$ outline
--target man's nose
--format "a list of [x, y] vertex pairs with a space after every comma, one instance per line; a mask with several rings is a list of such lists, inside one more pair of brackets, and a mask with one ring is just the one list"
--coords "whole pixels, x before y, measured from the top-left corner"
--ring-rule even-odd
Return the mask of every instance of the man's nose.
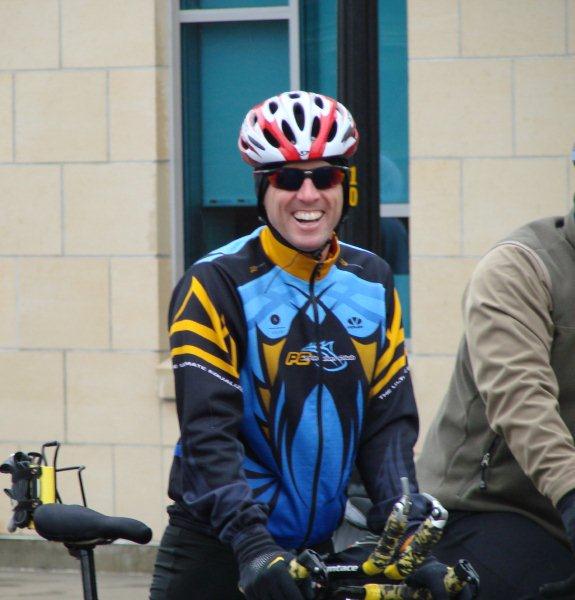
[[297, 195], [298, 199], [306, 201], [312, 201], [316, 200], [319, 196], [319, 192], [313, 183], [312, 179], [310, 177], [306, 177], [303, 182], [298, 191]]

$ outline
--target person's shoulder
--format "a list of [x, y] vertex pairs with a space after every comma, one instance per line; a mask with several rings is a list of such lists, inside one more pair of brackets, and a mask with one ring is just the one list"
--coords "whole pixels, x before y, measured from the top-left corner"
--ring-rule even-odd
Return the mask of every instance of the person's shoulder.
[[340, 251], [339, 264], [340, 268], [354, 272], [361, 277], [373, 281], [380, 282], [391, 276], [391, 269], [389, 265], [383, 258], [371, 251], [364, 248], [340, 241]]
[[211, 263], [225, 263], [227, 260], [241, 258], [250, 252], [257, 245], [260, 234], [263, 227], [259, 227], [249, 234], [245, 236], [236, 239], [216, 249], [211, 251], [196, 261], [191, 268], [202, 269], [201, 265], [205, 265]]
[[499, 243], [487, 253], [479, 262], [472, 276], [467, 289], [465, 303], [469, 306], [495, 302], [500, 305], [509, 306], [538, 303], [546, 307], [551, 306], [551, 282], [549, 272], [537, 254], [530, 248], [514, 241]]
[[365, 263], [371, 263], [381, 265], [387, 265], [387, 262], [381, 257], [375, 253], [365, 248], [341, 241], [339, 241], [340, 249], [340, 256], [346, 259], [353, 259], [361, 261]]
[[549, 274], [542, 260], [532, 248], [518, 241], [508, 240], [499, 243], [484, 255], [479, 262], [473, 276], [474, 280], [478, 278], [496, 280], [502, 277], [512, 276], [522, 278], [535, 276], [549, 284]]
[[190, 265], [181, 277], [174, 289], [174, 295], [178, 294], [179, 290], [189, 288], [194, 278], [205, 284], [219, 281], [223, 278], [229, 278], [234, 281], [241, 275], [242, 270], [238, 265], [250, 262], [257, 250], [260, 227], [250, 234], [234, 240], [208, 253]]

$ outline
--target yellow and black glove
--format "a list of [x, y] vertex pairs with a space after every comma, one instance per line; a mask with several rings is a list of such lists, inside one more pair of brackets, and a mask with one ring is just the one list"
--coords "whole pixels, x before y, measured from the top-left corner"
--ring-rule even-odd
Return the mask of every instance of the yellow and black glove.
[[295, 558], [293, 554], [283, 551], [271, 551], [257, 556], [247, 563], [240, 566], [240, 575], [239, 588], [248, 600], [313, 600], [313, 593], [310, 579], [295, 580], [290, 571], [290, 564]]
[[308, 571], [296, 562], [294, 555], [277, 545], [269, 533], [262, 526], [243, 531], [240, 540], [236, 539], [232, 546], [239, 567], [239, 589], [248, 600], [313, 600], [312, 582]]
[[433, 600], [471, 600], [477, 596], [479, 583], [479, 579], [475, 571], [467, 561], [461, 561], [453, 568], [438, 561], [433, 557], [429, 557], [422, 565], [405, 579], [407, 586], [419, 590], [425, 590], [429, 591]]
[[431, 511], [413, 534], [406, 537], [408, 523], [404, 508], [406, 502], [403, 497], [393, 508], [376, 548], [362, 566], [364, 573], [371, 576], [382, 573], [392, 581], [402, 581], [422, 565], [441, 536], [447, 519], [448, 513], [436, 499], [424, 493], [429, 503]]

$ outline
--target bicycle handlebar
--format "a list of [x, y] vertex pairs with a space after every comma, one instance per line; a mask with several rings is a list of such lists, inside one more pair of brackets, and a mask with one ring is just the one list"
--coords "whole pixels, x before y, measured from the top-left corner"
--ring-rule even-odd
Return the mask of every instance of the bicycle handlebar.
[[152, 530], [142, 522], [131, 518], [107, 516], [91, 509], [78, 505], [52, 504], [44, 504], [35, 509], [33, 519], [37, 532], [47, 540], [71, 544], [94, 544], [111, 542], [117, 539], [124, 539], [140, 544], [146, 544], [151, 540]]

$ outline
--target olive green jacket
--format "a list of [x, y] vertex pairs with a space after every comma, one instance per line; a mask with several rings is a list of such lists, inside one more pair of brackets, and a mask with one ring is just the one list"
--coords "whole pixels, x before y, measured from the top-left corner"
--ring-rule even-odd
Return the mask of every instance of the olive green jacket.
[[464, 296], [464, 314], [465, 332], [458, 351], [455, 367], [447, 393], [427, 436], [416, 467], [421, 489], [434, 495], [449, 509], [480, 511], [509, 511], [523, 514], [541, 524], [559, 538], [566, 541], [559, 514], [554, 507], [565, 494], [575, 488], [575, 450], [573, 436], [575, 429], [575, 221], [573, 210], [564, 218], [548, 218], [531, 223], [517, 230], [493, 248], [478, 264]]

